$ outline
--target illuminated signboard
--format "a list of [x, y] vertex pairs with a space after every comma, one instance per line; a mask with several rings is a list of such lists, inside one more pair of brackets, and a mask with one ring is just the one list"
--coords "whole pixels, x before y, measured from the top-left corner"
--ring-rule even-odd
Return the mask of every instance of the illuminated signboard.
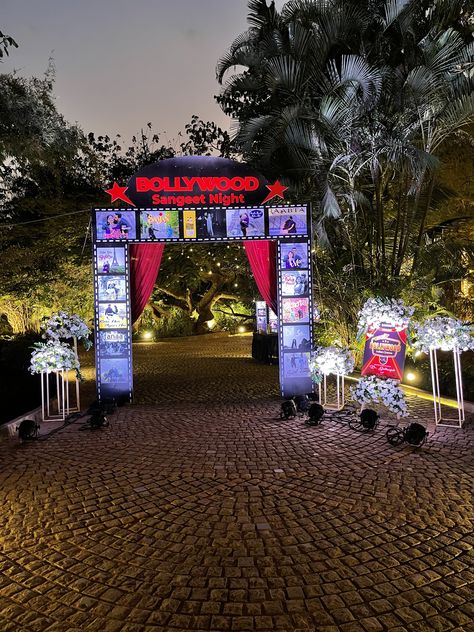
[[406, 329], [398, 330], [390, 326], [382, 325], [376, 329], [370, 329], [367, 331], [361, 375], [373, 375], [402, 380], [405, 360], [406, 343], [407, 333]]

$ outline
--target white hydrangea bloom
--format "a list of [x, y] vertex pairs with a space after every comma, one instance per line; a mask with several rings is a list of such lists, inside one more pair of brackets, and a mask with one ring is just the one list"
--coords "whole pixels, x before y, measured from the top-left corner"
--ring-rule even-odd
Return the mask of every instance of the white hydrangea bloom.
[[421, 323], [415, 323], [414, 328], [415, 341], [413, 344], [414, 348], [424, 353], [429, 353], [430, 349], [438, 349], [446, 351], [452, 350], [456, 350], [460, 352], [474, 349], [474, 327], [455, 318], [438, 316], [427, 319]]
[[361, 377], [356, 386], [350, 388], [352, 399], [361, 404], [380, 403], [399, 416], [404, 417], [408, 415], [407, 405], [405, 399], [404, 393], [397, 380], [382, 378], [376, 376]]

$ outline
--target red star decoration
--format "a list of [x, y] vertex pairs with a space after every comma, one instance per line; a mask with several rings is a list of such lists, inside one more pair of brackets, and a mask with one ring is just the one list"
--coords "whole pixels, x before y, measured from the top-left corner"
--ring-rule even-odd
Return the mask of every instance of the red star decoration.
[[274, 197], [279, 197], [283, 199], [283, 194], [289, 187], [284, 186], [277, 180], [274, 184], [265, 186], [269, 189], [269, 193], [262, 203], [263, 204], [270, 200]]
[[116, 182], [114, 182], [113, 187], [105, 191], [111, 196], [111, 203], [117, 200], [121, 200], [132, 206], [137, 206], [126, 196], [125, 191], [129, 188], [126, 186], [121, 186]]

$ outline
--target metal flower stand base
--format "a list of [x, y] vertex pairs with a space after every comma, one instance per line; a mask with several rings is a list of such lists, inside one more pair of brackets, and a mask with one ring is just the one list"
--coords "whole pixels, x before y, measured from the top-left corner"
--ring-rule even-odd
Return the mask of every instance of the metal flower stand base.
[[[70, 413], [81, 411], [80, 410], [80, 383], [76, 375], [74, 375], [75, 391], [75, 405], [68, 408]], [[77, 338], [73, 336], [73, 347], [77, 358], [78, 357]], [[69, 395], [68, 398], [69, 400]]]
[[[457, 427], [461, 429], [465, 421], [465, 416], [463, 396], [463, 389], [461, 368], [460, 351], [457, 349], [453, 349], [453, 353], [456, 388], [457, 410], [457, 418], [448, 418], [442, 416], [441, 407], [441, 400], [438, 367], [436, 349], [430, 349], [430, 361], [432, 385], [433, 390], [434, 412], [436, 426]], [[450, 423], [442, 423], [444, 422], [452, 422]]]
[[[46, 371], [41, 372], [42, 417], [42, 421], [64, 421], [73, 412], [80, 410], [78, 383], [77, 378], [73, 380], [76, 384], [76, 401], [75, 406], [71, 404], [69, 370], [58, 370], [50, 372]], [[54, 385], [52, 390], [50, 386], [50, 375], [54, 376], [53, 381]], [[55, 403], [51, 402], [55, 391], [56, 398]]]
[[344, 374], [335, 374], [336, 380], [336, 402], [330, 403], [328, 405], [327, 388], [327, 376], [325, 373], [322, 380], [319, 384], [319, 401], [322, 406], [327, 409], [330, 410], [338, 411], [343, 409], [345, 405], [344, 380]]

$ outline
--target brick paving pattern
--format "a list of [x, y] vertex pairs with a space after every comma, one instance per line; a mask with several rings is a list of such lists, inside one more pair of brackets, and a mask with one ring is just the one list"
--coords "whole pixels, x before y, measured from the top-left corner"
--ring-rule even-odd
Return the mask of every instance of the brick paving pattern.
[[[76, 423], [38, 443], [0, 445], [1, 544], [0, 561], [0, 631], [83, 631], [114, 632], [228, 630], [347, 632], [474, 631], [473, 449], [474, 428], [471, 420], [464, 429], [438, 429], [423, 448], [393, 447], [385, 441], [386, 416], [375, 433], [358, 433], [327, 415], [321, 427], [307, 428], [301, 418], [280, 421], [276, 367], [257, 365], [249, 357], [250, 338], [218, 335], [136, 347], [136, 404], [120, 408], [111, 418], [111, 426], [103, 431], [80, 432]], [[410, 398], [414, 417], [431, 421], [431, 403]]]

